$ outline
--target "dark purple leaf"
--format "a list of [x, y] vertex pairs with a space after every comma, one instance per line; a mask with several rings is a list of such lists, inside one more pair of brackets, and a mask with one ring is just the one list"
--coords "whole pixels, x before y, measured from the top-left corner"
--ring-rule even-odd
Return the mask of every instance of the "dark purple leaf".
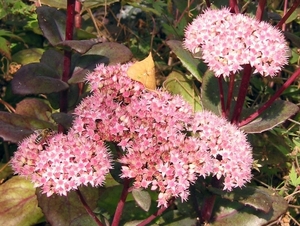
[[62, 53], [54, 49], [49, 49], [45, 51], [41, 58], [40, 62], [46, 65], [57, 72], [58, 77], [56, 78], [61, 78], [61, 76], [63, 72], [63, 67], [64, 57]]
[[16, 73], [12, 81], [12, 89], [14, 93], [23, 95], [30, 94], [50, 93], [54, 92], [58, 92], [64, 90], [68, 88], [68, 84], [63, 82], [59, 79], [60, 75], [53, 69], [46, 65], [42, 63], [34, 63], [23, 66]]
[[[38, 188], [36, 193], [38, 197], [39, 205], [42, 209], [45, 216], [50, 225], [56, 226], [61, 225], [87, 225], [92, 226], [97, 225], [93, 219], [89, 216], [83, 205], [80, 201], [75, 191], [68, 192], [68, 196], [64, 196], [52, 195], [49, 199], [45, 194], [41, 194], [41, 190], [40, 192]], [[83, 195], [85, 200], [91, 209], [94, 210], [96, 207], [97, 201], [100, 195], [100, 189], [98, 188], [87, 187], [83, 187], [79, 189]]]
[[107, 64], [109, 61], [110, 60], [106, 57], [97, 55], [85, 55], [78, 58], [77, 59], [75, 63], [76, 66], [75, 67], [72, 76], [68, 82], [71, 83], [77, 83], [84, 82], [85, 80], [85, 78], [88, 72], [93, 71], [97, 64], [103, 63]]
[[58, 112], [51, 115], [51, 116], [56, 123], [59, 124], [60, 124], [67, 130], [71, 127], [74, 119], [73, 115], [61, 112]]
[[57, 45], [61, 41], [65, 40], [65, 35], [66, 15], [61, 11], [57, 10], [57, 9], [46, 6], [42, 6], [37, 8], [37, 12], [39, 25], [44, 35], [53, 46]]
[[75, 83], [84, 82], [84, 79], [87, 73], [95, 68], [96, 64], [104, 63], [109, 65], [113, 65], [119, 63], [123, 63], [128, 61], [132, 58], [132, 54], [130, 50], [122, 44], [111, 42], [106, 42], [98, 44], [92, 46], [92, 47], [85, 55], [78, 58], [75, 63], [75, 68], [71, 79], [67, 82], [71, 83]]
[[28, 98], [23, 100], [16, 105], [16, 109], [15, 113], [21, 115], [30, 117], [46, 121], [50, 121], [51, 120], [50, 117], [49, 117], [52, 111], [52, 110], [49, 105], [46, 104], [46, 103], [39, 99], [35, 98]]
[[214, 218], [210, 224], [210, 225], [215, 226], [230, 226], [234, 225], [253, 226], [260, 226], [274, 221], [278, 219], [281, 215], [285, 213], [288, 207], [288, 204], [283, 197], [280, 196], [273, 191], [262, 187], [251, 187], [247, 188], [239, 189], [239, 191], [235, 192], [226, 193], [222, 192], [218, 192], [215, 190], [210, 190], [216, 193], [220, 193], [223, 197], [223, 199], [218, 199], [214, 208], [215, 212]]
[[66, 40], [61, 42], [57, 44], [58, 47], [62, 47], [66, 48], [70, 50], [74, 50], [79, 53], [83, 54], [90, 50], [92, 46], [98, 43], [106, 42], [107, 40], [104, 38], [93, 38], [95, 39], [83, 40]]
[[6, 141], [17, 143], [24, 139], [26, 137], [30, 135], [35, 130], [45, 128], [50, 128], [54, 130], [55, 130], [56, 126], [52, 123], [34, 118], [17, 114], [5, 112], [0, 112], [0, 137], [1, 137]]
[[[281, 100], [277, 100], [266, 110], [257, 118], [248, 124], [240, 128], [243, 130], [247, 133], [261, 133], [261, 132], [269, 130], [282, 123], [292, 116], [298, 112], [299, 108], [298, 106], [290, 102]], [[249, 111], [253, 112], [259, 107], [256, 107], [250, 110], [246, 109], [243, 115], [244, 115], [247, 111], [249, 116]]]

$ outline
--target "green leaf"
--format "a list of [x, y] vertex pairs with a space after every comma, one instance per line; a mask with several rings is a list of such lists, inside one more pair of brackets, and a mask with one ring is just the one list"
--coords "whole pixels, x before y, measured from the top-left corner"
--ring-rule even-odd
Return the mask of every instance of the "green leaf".
[[67, 7], [67, 0], [40, 0], [40, 2], [42, 5], [46, 5], [52, 7], [60, 9], [66, 9]]
[[21, 225], [26, 226], [35, 225], [44, 216], [41, 210], [38, 206], [37, 198], [35, 194], [35, 190], [36, 190], [31, 182], [19, 176], [14, 176], [3, 184], [1, 184], [0, 189], [1, 196], [0, 197], [1, 208], [0, 215], [0, 225], [11, 226]]
[[[258, 117], [248, 124], [240, 128], [243, 130], [247, 133], [261, 133], [261, 132], [269, 130], [282, 123], [293, 115], [298, 112], [299, 108], [298, 106], [288, 101], [279, 100], [275, 100], [273, 104]], [[259, 108], [259, 106], [257, 106], [251, 109], [247, 109], [243, 110], [243, 113], [242, 118], [245, 119], [247, 114], [248, 115], [249, 115]]]
[[219, 90], [218, 79], [215, 77], [213, 72], [209, 70], [207, 70], [204, 75], [202, 84], [201, 89], [201, 101], [204, 109], [208, 110], [216, 114], [217, 115], [221, 115], [221, 111], [220, 94]]
[[12, 59], [13, 61], [23, 65], [29, 64], [30, 63], [39, 62], [45, 50], [40, 48], [32, 48], [28, 49], [24, 49], [16, 53], [12, 56]]
[[11, 54], [10, 52], [11, 50], [9, 46], [9, 42], [4, 38], [0, 36], [0, 53], [4, 56], [9, 59], [11, 59]]
[[197, 221], [198, 221], [196, 217], [186, 216], [181, 214], [180, 211], [176, 210], [170, 210], [162, 215], [162, 216], [155, 220], [155, 222], [156, 224], [153, 225], [159, 225], [178, 226], [188, 226], [197, 225]]
[[82, 0], [82, 4], [84, 8], [88, 8], [90, 9], [101, 6], [106, 6], [116, 2], [119, 2], [119, 0]]
[[182, 42], [180, 41], [174, 40], [170, 40], [166, 42], [167, 44], [171, 49], [177, 56], [180, 60], [182, 62], [183, 66], [187, 68], [191, 73], [198, 81], [202, 82], [202, 78], [205, 71], [206, 71], [206, 67], [204, 63], [198, 59], [195, 59], [190, 52], [186, 50], [182, 47]]
[[144, 211], [148, 211], [150, 209], [151, 203], [151, 198], [148, 192], [144, 190], [138, 189], [134, 189], [133, 188], [132, 193], [134, 199], [137, 203]]
[[297, 187], [299, 184], [300, 186], [300, 175], [299, 177], [295, 169], [294, 165], [293, 165], [290, 171], [289, 175], [290, 181], [289, 181], [291, 185], [294, 185], [292, 186]]
[[164, 82], [163, 87], [167, 89], [170, 93], [175, 94], [180, 94], [186, 101], [190, 103], [193, 108], [194, 111], [198, 111], [202, 110], [202, 107], [200, 101], [200, 93], [193, 80], [187, 78], [187, 76], [180, 73], [176, 71], [172, 71], [168, 76]]

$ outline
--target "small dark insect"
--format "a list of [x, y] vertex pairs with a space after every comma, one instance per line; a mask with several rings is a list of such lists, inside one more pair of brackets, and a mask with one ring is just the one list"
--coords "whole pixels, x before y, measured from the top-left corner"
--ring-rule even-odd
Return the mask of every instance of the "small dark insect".
[[37, 136], [34, 143], [36, 144], [40, 144], [46, 142], [48, 138], [49, 138], [55, 134], [55, 133], [52, 129], [48, 128], [45, 129], [37, 130], [34, 132], [38, 135]]

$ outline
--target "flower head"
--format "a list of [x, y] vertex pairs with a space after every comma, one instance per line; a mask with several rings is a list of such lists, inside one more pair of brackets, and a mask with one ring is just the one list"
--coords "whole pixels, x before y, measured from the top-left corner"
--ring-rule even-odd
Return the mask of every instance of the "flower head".
[[251, 17], [240, 14], [231, 14], [228, 8], [224, 8], [220, 10], [215, 10], [209, 9], [199, 16], [186, 28], [184, 44], [185, 48], [194, 53], [202, 51], [202, 57], [209, 67], [214, 72], [216, 76], [229, 76], [230, 73], [234, 73], [242, 69], [242, 65], [249, 64], [256, 69], [253, 73], [259, 73], [265, 76], [269, 75], [274, 76], [280, 71], [283, 65], [287, 64], [287, 60], [289, 53], [288, 47], [281, 32], [269, 24], [264, 22], [260, 22]]
[[206, 111], [194, 113], [190, 105], [180, 96], [174, 96], [160, 90], [153, 92], [146, 91], [141, 84], [130, 79], [126, 73], [128, 65], [106, 67], [100, 64], [96, 70], [88, 75], [87, 79], [95, 88], [93, 94], [85, 99], [75, 111], [77, 117], [73, 127], [84, 136], [95, 131], [104, 141], [114, 141], [126, 152], [119, 160], [122, 164], [122, 178], [135, 178], [134, 187], [139, 188], [149, 188], [159, 191], [158, 206], [165, 205], [171, 197], [179, 197], [183, 200], [187, 199], [189, 194], [188, 187], [195, 182], [198, 176], [214, 175], [220, 178], [224, 178], [224, 189], [230, 190], [235, 187], [242, 186], [251, 178], [251, 166], [252, 162], [251, 149], [244, 134], [224, 119]]
[[66, 195], [71, 190], [76, 189], [80, 186], [90, 184], [93, 186], [98, 186], [103, 184], [105, 180], [105, 176], [111, 168], [111, 161], [110, 156], [102, 141], [96, 141], [90, 138], [83, 136], [79, 136], [78, 133], [71, 130], [67, 135], [57, 134], [52, 137], [48, 140], [46, 145], [33, 145], [36, 138], [36, 134], [32, 135], [21, 143], [12, 160], [12, 167], [15, 172], [30, 179], [34, 183], [36, 187], [42, 187], [42, 192], [50, 196], [53, 194]]

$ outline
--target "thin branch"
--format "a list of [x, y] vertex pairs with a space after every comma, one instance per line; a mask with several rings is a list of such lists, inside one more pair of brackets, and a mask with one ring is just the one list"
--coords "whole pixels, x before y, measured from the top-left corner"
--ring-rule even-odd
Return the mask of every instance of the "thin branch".
[[222, 113], [223, 117], [226, 117], [226, 112], [225, 108], [224, 95], [223, 86], [222, 82], [223, 76], [219, 76], [221, 77], [218, 77], [218, 82], [219, 88], [220, 98]]
[[276, 26], [278, 28], [282, 28], [282, 26], [290, 16], [297, 8], [300, 4], [300, 0], [296, 0], [298, 1], [295, 1], [290, 9], [284, 16]]
[[234, 110], [231, 122], [234, 124], [237, 124], [242, 111], [243, 105], [247, 94], [248, 88], [250, 81], [251, 74], [252, 72], [252, 68], [250, 64], [248, 64], [244, 66], [244, 73], [242, 77], [242, 82], [241, 80], [240, 88], [237, 100]]
[[296, 71], [283, 85], [265, 104], [255, 112], [249, 116], [249, 117], [242, 121], [238, 124], [239, 127], [243, 126], [247, 124], [253, 120], [257, 117], [264, 111], [271, 106], [276, 99], [295, 81], [300, 74], [300, 69], [299, 67]]
[[150, 216], [142, 222], [136, 226], [144, 226], [149, 225], [149, 223], [159, 216], [167, 209], [173, 204], [175, 199], [173, 197], [168, 203], [167, 207], [163, 206], [159, 208], [161, 209], [158, 209], [158, 211]]
[[129, 192], [129, 187], [131, 180], [125, 178], [124, 181], [122, 193], [118, 204], [116, 209], [112, 224], [110, 225], [114, 226], [118, 226], [120, 223], [120, 221], [125, 204], [127, 196]]
[[258, 6], [256, 13], [256, 19], [260, 21], [262, 21], [264, 9], [265, 9], [266, 3], [268, 1], [264, 0], [260, 0]]
[[76, 192], [79, 198], [87, 212], [90, 216], [94, 219], [98, 226], [104, 226], [100, 220], [99, 220], [95, 214], [91, 209], [87, 203], [86, 202], [79, 189], [77, 189]]

